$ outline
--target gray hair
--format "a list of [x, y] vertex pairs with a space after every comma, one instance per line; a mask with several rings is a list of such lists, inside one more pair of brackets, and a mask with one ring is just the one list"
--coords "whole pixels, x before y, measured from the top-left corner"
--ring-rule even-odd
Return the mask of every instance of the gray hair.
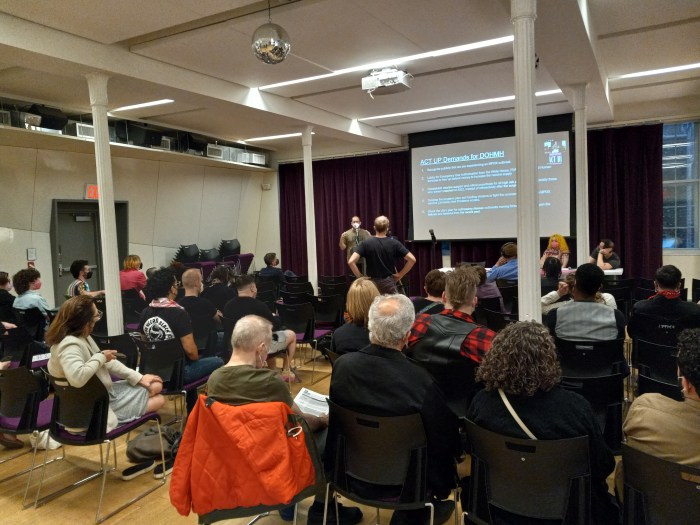
[[245, 352], [253, 350], [261, 343], [266, 343], [268, 348], [271, 344], [272, 336], [272, 323], [262, 317], [254, 315], [248, 315], [237, 321], [233, 330], [231, 338], [231, 343], [234, 351], [241, 351]]
[[402, 344], [404, 338], [411, 328], [415, 319], [415, 310], [409, 298], [400, 294], [382, 295], [375, 298], [370, 308], [368, 326], [370, 334], [370, 341], [375, 344], [392, 348]]

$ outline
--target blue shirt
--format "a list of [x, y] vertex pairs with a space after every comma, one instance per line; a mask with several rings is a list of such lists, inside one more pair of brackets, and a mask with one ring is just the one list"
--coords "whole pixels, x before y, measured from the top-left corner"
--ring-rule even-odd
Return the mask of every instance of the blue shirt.
[[517, 258], [513, 258], [501, 266], [493, 267], [488, 273], [487, 278], [487, 282], [492, 282], [497, 279], [514, 280], [518, 280], [518, 263]]
[[29, 290], [16, 298], [13, 304], [13, 308], [24, 310], [32, 308], [38, 308], [45, 316], [50, 308], [46, 300], [37, 291]]

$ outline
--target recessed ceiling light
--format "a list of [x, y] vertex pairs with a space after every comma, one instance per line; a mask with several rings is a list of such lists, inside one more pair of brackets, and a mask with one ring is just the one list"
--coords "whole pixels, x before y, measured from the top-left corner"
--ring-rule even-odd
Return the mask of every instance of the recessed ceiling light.
[[[472, 101], [448, 105], [403, 112], [362, 118], [356, 120], [363, 121], [390, 118], [409, 115], [432, 112], [471, 106], [515, 100], [515, 96], [513, 95], [508, 96]], [[537, 92], [535, 92], [536, 97], [562, 93], [560, 89]]]
[[172, 103], [175, 101], [171, 99], [163, 99], [137, 104], [133, 105], [125, 106], [111, 110], [112, 112], [119, 111], [125, 111], [160, 105]]
[[[283, 134], [279, 135], [271, 136], [258, 137], [246, 139], [243, 141], [238, 141], [245, 143], [259, 141], [265, 141], [281, 139], [293, 137], [297, 137], [302, 136], [302, 132], [297, 133]], [[316, 133], [312, 132], [311, 134], [313, 135]]]
[[514, 36], [509, 36], [486, 40], [423, 53], [366, 64], [338, 70], [330, 73], [308, 77], [262, 86], [257, 89], [265, 90], [323, 79], [350, 73], [361, 71], [368, 71], [374, 69], [379, 69], [389, 66], [395, 66], [407, 62], [459, 53], [492, 46], [513, 42]]
[[611, 80], [631, 78], [663, 74], [687, 70], [693, 69], [700, 68], [700, 63], [693, 63], [695, 64], [690, 64], [659, 69], [631, 73], [615, 77], [610, 77]]

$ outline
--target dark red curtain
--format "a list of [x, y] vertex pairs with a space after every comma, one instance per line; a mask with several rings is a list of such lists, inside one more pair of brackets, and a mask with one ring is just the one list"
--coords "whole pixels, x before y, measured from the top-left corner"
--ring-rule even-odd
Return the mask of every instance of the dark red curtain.
[[[375, 217], [385, 214], [390, 220], [392, 233], [403, 242], [407, 237], [410, 194], [410, 157], [407, 151], [392, 153], [324, 160], [313, 162], [317, 265], [319, 275], [341, 275], [349, 272], [344, 251], [340, 250], [338, 243], [342, 232], [350, 227], [350, 220], [353, 215], [359, 215], [362, 221], [362, 227], [373, 233], [372, 223]], [[307, 269], [303, 175], [303, 163], [280, 165], [280, 225], [282, 241], [281, 254], [282, 266], [299, 274], [307, 274]]]
[[615, 244], [615, 251], [620, 256], [626, 277], [653, 278], [655, 271], [662, 263], [662, 158], [663, 124], [588, 131], [589, 211], [590, 239], [593, 246], [602, 238], [611, 238]]

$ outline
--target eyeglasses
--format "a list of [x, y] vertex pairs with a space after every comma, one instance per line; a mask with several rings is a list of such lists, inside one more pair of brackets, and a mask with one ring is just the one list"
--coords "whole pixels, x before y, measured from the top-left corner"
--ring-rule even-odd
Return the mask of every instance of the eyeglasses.
[[103, 313], [102, 311], [98, 309], [96, 314], [94, 315], [94, 319], [98, 321], [102, 319], [103, 315]]

